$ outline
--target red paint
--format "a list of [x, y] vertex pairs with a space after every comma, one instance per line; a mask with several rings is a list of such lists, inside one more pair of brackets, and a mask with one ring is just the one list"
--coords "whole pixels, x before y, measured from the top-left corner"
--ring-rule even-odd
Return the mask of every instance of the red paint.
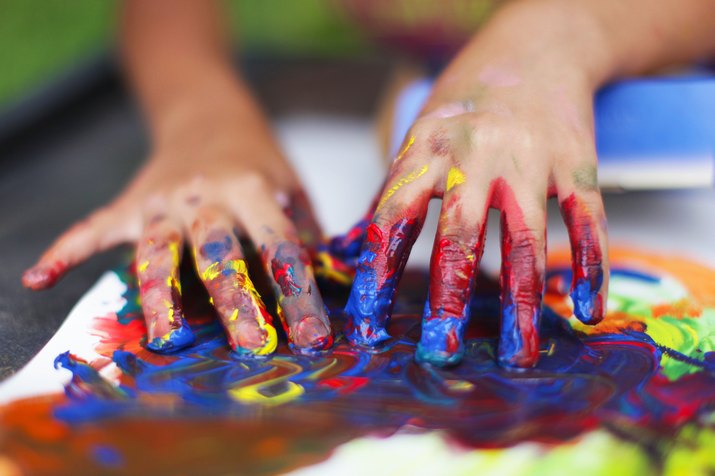
[[481, 255], [481, 239], [478, 243], [462, 243], [438, 236], [436, 245], [433, 250], [430, 269], [430, 308], [431, 316], [452, 316], [459, 317], [464, 314], [464, 309], [468, 303], [472, 289], [473, 276], [476, 272], [478, 259]]
[[[500, 356], [505, 362], [518, 367], [533, 367], [538, 359], [539, 338], [538, 331], [534, 325], [534, 315], [540, 312], [542, 295], [544, 286], [543, 268], [544, 264], [538, 257], [544, 258], [544, 250], [536, 249], [539, 242], [526, 224], [522, 210], [509, 184], [502, 177], [492, 181], [490, 193], [492, 205], [501, 211], [502, 244], [502, 262], [500, 279], [502, 311], [502, 325], [500, 347]], [[511, 342], [511, 329], [505, 328], [505, 321], [509, 316], [505, 315], [506, 310], [513, 305], [515, 331], [520, 335], [521, 342]]]
[[[600, 288], [603, 277], [602, 263], [603, 259], [602, 252], [596, 231], [597, 227], [596, 222], [584, 204], [573, 192], [560, 203], [562, 215], [568, 231], [571, 244], [573, 276], [572, 289], [579, 280], [587, 280], [594, 289]], [[603, 320], [603, 305], [601, 293], [594, 300], [593, 309], [593, 319], [589, 322], [594, 324]]]
[[333, 389], [344, 395], [352, 393], [358, 390], [368, 384], [369, 380], [367, 377], [355, 376], [337, 376], [321, 380], [318, 385], [321, 387], [325, 387]]
[[23, 274], [22, 281], [24, 286], [34, 290], [41, 290], [53, 286], [66, 271], [68, 267], [67, 264], [60, 260], [55, 260], [50, 266], [42, 265], [38, 265], [28, 270]]

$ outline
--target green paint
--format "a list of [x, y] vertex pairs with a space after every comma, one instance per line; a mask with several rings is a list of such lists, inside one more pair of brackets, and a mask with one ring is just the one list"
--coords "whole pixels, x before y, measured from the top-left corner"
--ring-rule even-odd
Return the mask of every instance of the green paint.
[[598, 191], [597, 166], [588, 164], [573, 171], [572, 176], [576, 188], [583, 191]]

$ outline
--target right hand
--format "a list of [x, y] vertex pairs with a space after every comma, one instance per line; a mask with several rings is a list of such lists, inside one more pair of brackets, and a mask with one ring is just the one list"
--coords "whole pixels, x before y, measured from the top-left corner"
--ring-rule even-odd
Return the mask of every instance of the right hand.
[[96, 211], [63, 234], [23, 276], [23, 285], [36, 290], [51, 287], [68, 270], [95, 254], [122, 243], [134, 243], [142, 307], [147, 325], [148, 348], [158, 352], [170, 352], [191, 345], [195, 338], [182, 313], [179, 264], [185, 240], [191, 245], [197, 271], [207, 290], [224, 327], [231, 347], [241, 354], [263, 355], [272, 353], [277, 345], [276, 330], [262, 300], [251, 281], [238, 236], [247, 235], [259, 251], [265, 268], [272, 281], [281, 317], [292, 349], [301, 352], [324, 349], [332, 344], [330, 324], [304, 244], [315, 246], [320, 237], [320, 230], [296, 176], [274, 143], [267, 126], [259, 121], [238, 122], [229, 114], [232, 120], [210, 119], [201, 121], [199, 115], [158, 144], [155, 152], [135, 179], [112, 203]]

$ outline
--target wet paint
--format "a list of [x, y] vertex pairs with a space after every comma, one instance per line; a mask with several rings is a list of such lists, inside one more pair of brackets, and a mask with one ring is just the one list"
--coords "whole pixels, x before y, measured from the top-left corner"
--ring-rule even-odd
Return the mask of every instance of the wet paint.
[[571, 194], [565, 199], [560, 204], [564, 221], [567, 227], [572, 244], [573, 280], [571, 286], [571, 296], [574, 307], [574, 313], [583, 323], [594, 324], [603, 320], [604, 309], [601, 292], [604, 277], [604, 273], [602, 265], [602, 254], [597, 236], [593, 236], [597, 229], [596, 221], [589, 213], [586, 207], [579, 200], [575, 194]]
[[545, 249], [538, 249], [539, 243], [544, 247], [545, 237], [535, 237], [526, 224], [523, 213], [508, 183], [500, 178], [493, 181], [491, 187], [492, 204], [501, 211], [501, 271], [500, 276], [501, 298], [501, 333], [498, 356], [499, 362], [506, 367], [519, 368], [527, 368], [535, 366], [539, 357], [539, 336], [538, 332], [544, 283], [544, 269]]
[[385, 327], [392, 311], [397, 286], [408, 257], [407, 252], [418, 236], [422, 226], [422, 221], [409, 218], [401, 218], [388, 229], [382, 229], [374, 222], [367, 227], [367, 234], [363, 249], [358, 259], [355, 279], [344, 311], [349, 317], [346, 329], [346, 337], [356, 345], [374, 346], [390, 338]]
[[245, 357], [269, 355], [277, 348], [277, 334], [270, 315], [265, 306], [249, 275], [246, 261], [242, 257], [239, 246], [235, 238], [226, 234], [220, 229], [206, 233], [207, 239], [194, 253], [198, 273], [211, 297], [212, 303], [222, 317], [222, 321], [229, 337], [229, 342], [234, 351]]
[[[512, 448], [522, 442], [541, 442], [542, 458], [552, 450], [565, 456], [559, 467], [567, 472], [577, 460], [570, 453], [577, 443], [595, 431], [604, 431], [622, 445], [631, 445], [655, 469], [675, 465], [672, 448], [708, 450], [708, 430], [715, 402], [715, 356], [706, 340], [715, 330], [715, 271], [666, 263], [660, 272], [648, 257], [629, 252], [620, 265], [616, 258], [612, 295], [621, 302], [600, 325], [572, 329], [567, 295], [556, 291], [558, 282], [570, 280], [569, 256], [565, 253], [551, 268], [540, 332], [543, 337], [537, 367], [516, 373], [500, 368], [493, 360], [498, 348], [499, 295], [494, 291], [479, 294], [471, 304], [472, 318], [466, 334], [464, 365], [443, 369], [414, 363], [413, 355], [420, 336], [419, 302], [411, 297], [422, 293], [427, 277], [411, 286], [406, 280], [387, 330], [395, 338], [386, 346], [371, 352], [360, 351], [339, 338], [333, 352], [310, 358], [292, 354], [284, 342], [270, 360], [242, 360], [227, 348], [225, 335], [208, 308], [189, 300], [186, 313], [197, 337], [197, 345], [166, 357], [149, 352], [141, 346], [143, 320], [128, 294], [128, 309], [116, 317], [96, 322], [102, 354], [121, 370], [118, 381], [110, 382], [100, 371], [108, 362], [83, 362], [68, 353], [58, 357], [58, 364], [74, 373], [64, 395], [19, 401], [0, 409], [0, 451], [30, 473], [97, 474], [111, 467], [127, 473], [148, 472], [190, 473], [194, 472], [274, 474], [322, 460], [339, 444], [363, 435], [389, 435], [406, 426], [412, 431], [440, 430], [465, 451], [484, 451], [490, 458], [509, 457]], [[685, 319], [661, 315], [663, 302], [650, 302], [628, 293], [639, 286], [654, 295], [670, 295], [674, 276], [700, 312]], [[699, 344], [666, 346], [658, 335], [657, 323], [668, 320], [677, 328], [692, 327], [702, 339]], [[625, 312], [642, 330], [620, 325], [620, 314]], [[704, 459], [699, 469], [715, 470]], [[706, 278], [709, 288], [697, 283]]]
[[445, 237], [437, 237], [430, 265], [430, 290], [423, 314], [422, 335], [416, 350], [416, 359], [420, 362], [426, 362], [436, 365], [443, 366], [456, 364], [461, 360], [464, 353], [463, 338], [470, 314], [470, 303], [483, 240], [483, 229], [478, 234], [479, 242], [471, 244], [461, 243]]
[[285, 330], [291, 349], [297, 353], [310, 354], [328, 349], [333, 343], [331, 328], [311, 266], [310, 256], [298, 240], [286, 240], [267, 247], [262, 247], [262, 256], [273, 279], [275, 294], [277, 298], [277, 311]]
[[179, 275], [181, 241], [178, 233], [174, 232], [162, 237], [145, 238], [138, 248], [136, 269], [140, 296], [145, 310], [149, 339], [147, 346], [150, 350], [161, 353], [171, 353], [193, 344], [195, 338], [191, 329], [185, 321], [182, 308], [182, 292]]

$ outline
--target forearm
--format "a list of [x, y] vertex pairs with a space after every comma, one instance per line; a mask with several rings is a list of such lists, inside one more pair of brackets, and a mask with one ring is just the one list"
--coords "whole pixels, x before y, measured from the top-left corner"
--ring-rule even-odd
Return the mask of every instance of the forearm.
[[260, 113], [249, 93], [233, 69], [217, 2], [202, 0], [125, 0], [121, 32], [121, 41], [124, 63], [130, 80], [148, 117], [154, 140], [159, 141], [172, 137], [179, 133], [187, 121], [224, 119], [235, 124], [244, 123], [247, 127], [260, 121]]
[[715, 52], [715, 0], [523, 0], [514, 2], [504, 7], [483, 30], [479, 32], [454, 63], [453, 68], [472, 70], [477, 75], [486, 67], [508, 72], [515, 77], [533, 73], [550, 80], [578, 81], [593, 89], [616, 77], [641, 74], [674, 64], [680, 64], [711, 58]]

